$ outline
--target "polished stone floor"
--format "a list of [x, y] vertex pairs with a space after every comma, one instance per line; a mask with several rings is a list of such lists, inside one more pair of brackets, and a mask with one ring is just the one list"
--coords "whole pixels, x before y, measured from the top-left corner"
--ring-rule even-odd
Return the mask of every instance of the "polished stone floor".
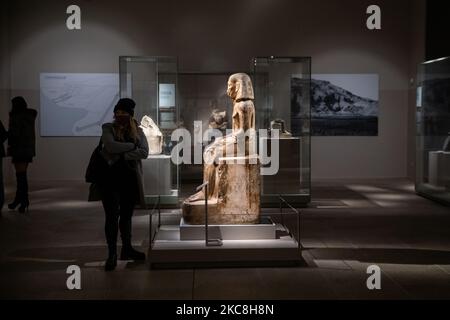
[[[106, 252], [103, 233], [103, 213], [99, 203], [86, 203], [87, 185], [78, 182], [31, 184], [31, 207], [28, 213], [22, 214], [4, 209], [0, 221], [0, 299], [446, 299], [450, 298], [450, 209], [415, 195], [412, 183], [406, 180], [379, 180], [375, 181], [339, 181], [315, 183], [313, 190], [313, 202], [310, 208], [302, 209], [302, 243], [305, 248], [303, 255], [307, 265], [302, 267], [185, 269], [167, 270], [149, 270], [148, 265], [121, 261], [116, 272], [106, 273], [101, 269]], [[145, 251], [148, 241], [148, 211], [137, 211], [134, 220], [134, 244]], [[80, 265], [82, 273], [82, 291], [69, 291], [66, 287], [66, 268], [70, 265]], [[375, 264], [381, 268], [381, 290], [369, 291], [366, 285], [367, 267]], [[8, 190], [8, 200], [13, 193]]]

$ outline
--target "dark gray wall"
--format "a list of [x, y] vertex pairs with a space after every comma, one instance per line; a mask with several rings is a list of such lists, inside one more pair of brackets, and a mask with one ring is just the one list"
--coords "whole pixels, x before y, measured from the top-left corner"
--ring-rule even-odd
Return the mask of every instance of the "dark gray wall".
[[[10, 64], [9, 47], [8, 43], [9, 39], [8, 35], [9, 31], [8, 14], [8, 8], [3, 8], [0, 12], [0, 77], [0, 105], [2, 106], [0, 109], [0, 116], [3, 122], [7, 117], [7, 107], [5, 107], [8, 103], [10, 83]], [[4, 122], [5, 127], [8, 124]]]
[[[0, 11], [0, 118], [6, 128], [8, 124], [7, 120], [8, 118], [8, 109], [10, 94], [10, 75], [11, 77], [10, 68], [10, 56], [9, 33], [9, 15], [8, 17], [9, 10], [8, 3], [5, 4]], [[6, 180], [10, 180], [11, 173], [10, 166], [7, 160], [4, 160], [3, 163]]]
[[426, 60], [425, 55], [425, 43], [426, 37], [425, 33], [426, 19], [425, 20], [426, 5], [425, 1], [419, 0], [413, 0], [410, 10], [411, 10], [410, 21], [411, 28], [410, 39], [410, 80], [409, 101], [408, 124], [408, 135], [407, 166], [407, 176], [412, 179], [415, 179], [416, 169], [416, 92], [418, 65]]
[[[243, 0], [213, 1], [207, 0], [167, 1], [76, 1], [82, 8], [82, 31], [69, 31], [65, 28], [66, 8], [73, 1], [29, 1], [21, 0], [12, 2], [11, 77], [12, 94], [26, 96], [31, 105], [39, 109], [39, 72], [118, 72], [118, 55], [173, 55], [179, 57], [180, 71], [205, 71], [249, 70], [250, 57], [270, 55], [297, 56], [312, 56], [314, 73], [378, 73], [380, 77], [380, 116], [378, 137], [317, 137], [312, 140], [313, 179], [406, 177], [408, 170], [408, 121], [410, 115], [409, 94], [409, 83], [411, 75], [411, 43], [414, 21], [411, 21], [411, 1], [404, 0], [396, 1], [381, 0], [376, 2], [382, 7], [383, 30], [372, 32], [365, 29], [366, 9], [373, 1], [349, 0], [322, 1], [291, 0]], [[97, 139], [85, 138], [38, 138], [38, 156], [31, 169], [32, 180], [82, 180], [86, 164]]]
[[447, 1], [443, 1], [427, 0], [426, 3], [427, 10], [426, 29], [426, 60], [431, 60], [450, 56], [450, 41], [443, 41], [442, 36], [450, 34], [450, 26], [448, 22], [448, 15], [450, 11], [450, 3]]

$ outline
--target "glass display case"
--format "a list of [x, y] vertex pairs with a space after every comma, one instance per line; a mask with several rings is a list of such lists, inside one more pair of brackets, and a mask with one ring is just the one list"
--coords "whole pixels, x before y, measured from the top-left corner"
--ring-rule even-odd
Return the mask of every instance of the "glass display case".
[[[276, 137], [270, 134], [266, 137], [260, 136], [260, 154], [272, 155], [272, 146], [278, 145], [279, 151], [279, 169], [276, 174], [263, 175], [261, 186], [261, 205], [266, 206], [277, 206], [280, 195], [294, 205], [307, 205], [310, 201], [311, 177], [310, 148], [311, 150], [310, 127], [311, 118], [310, 113], [311, 58], [307, 57], [258, 57], [253, 60], [253, 79], [255, 91], [256, 125], [258, 129], [278, 130], [280, 134]], [[273, 144], [273, 139], [279, 140], [277, 144]]]
[[450, 58], [448, 57], [423, 63], [419, 67], [417, 94], [417, 139], [416, 190], [418, 194], [450, 205]]
[[[298, 266], [303, 263], [302, 253], [300, 212], [297, 208], [308, 203], [310, 198], [310, 58], [257, 58], [252, 61], [252, 69], [212, 73], [180, 72], [178, 76], [178, 93], [179, 125], [190, 135], [187, 146], [191, 148], [190, 161], [180, 165], [180, 196], [181, 210], [162, 211], [156, 205], [150, 214], [148, 264], [153, 268], [197, 266], [231, 266], [254, 265]], [[258, 154], [256, 158], [253, 147], [245, 156], [238, 156], [238, 138], [230, 133], [245, 127], [255, 129], [259, 135], [257, 140], [252, 136], [248, 141], [258, 141]], [[205, 158], [220, 154], [215, 165], [208, 164]], [[274, 159], [276, 153], [279, 160], [268, 163], [251, 160], [264, 158]], [[277, 161], [276, 170], [270, 175], [264, 175], [272, 166]], [[212, 137], [208, 136], [208, 129], [214, 129], [219, 135]], [[245, 160], [241, 164], [234, 161]], [[280, 208], [278, 213], [273, 207]]]
[[179, 111], [177, 97], [177, 57], [143, 57], [121, 56], [120, 61], [120, 92], [121, 98], [131, 98], [136, 101], [135, 118], [140, 122], [149, 143], [150, 153], [148, 159], [143, 161], [144, 191], [147, 203], [151, 204], [159, 201], [163, 205], [178, 205], [179, 181], [178, 166], [171, 161], [171, 153], [174, 146], [171, 140], [171, 134], [179, 125]]
[[180, 123], [191, 134], [191, 160], [190, 164], [182, 164], [180, 167], [180, 183], [181, 193], [188, 195], [195, 189], [195, 187], [203, 182], [203, 163], [194, 159], [195, 151], [199, 149], [202, 154], [204, 149], [211, 141], [205, 140], [205, 132], [209, 129], [218, 129], [225, 134], [227, 129], [231, 129], [232, 101], [227, 94], [227, 81], [232, 72], [217, 72], [213, 73], [199, 72], [179, 72], [178, 77], [178, 91], [180, 111]]

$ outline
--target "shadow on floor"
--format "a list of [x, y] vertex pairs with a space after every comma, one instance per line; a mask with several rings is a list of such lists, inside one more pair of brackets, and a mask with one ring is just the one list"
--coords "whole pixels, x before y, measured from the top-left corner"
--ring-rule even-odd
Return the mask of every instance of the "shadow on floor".
[[[48, 271], [65, 269], [69, 265], [78, 265], [84, 267], [103, 268], [102, 262], [104, 261], [106, 252], [106, 247], [102, 246], [82, 246], [78, 247], [39, 248], [16, 251], [7, 256], [3, 256], [3, 261], [0, 262], [0, 272], [15, 272]], [[406, 264], [417, 265], [450, 265], [450, 251], [445, 251], [418, 249], [403, 249], [363, 248], [359, 249], [343, 248], [327, 248], [321, 249], [305, 248], [304, 251], [311, 255], [314, 259], [321, 260], [351, 260], [363, 263]], [[148, 267], [148, 261], [145, 263], [131, 262], [127, 262], [125, 269], [135, 269], [142, 270]], [[314, 264], [302, 262], [296, 265], [300, 267], [313, 267]], [[219, 267], [227, 268], [227, 264], [219, 263], [219, 264], [205, 266], [215, 268]], [[242, 264], [242, 267], [255, 267], [251, 265]], [[185, 265], [182, 268], [191, 268]], [[265, 267], [263, 263], [260, 267]]]
[[[7, 272], [23, 272], [52, 271], [65, 269], [70, 265], [77, 265], [82, 267], [103, 269], [103, 263], [106, 257], [107, 250], [106, 246], [82, 246], [78, 247], [59, 247], [37, 248], [15, 251], [6, 256], [3, 256], [0, 262], [0, 273]], [[297, 261], [283, 262], [268, 261], [254, 262], [237, 261], [231, 262], [226, 262], [194, 263], [185, 262], [178, 264], [165, 264], [151, 265], [156, 269], [178, 269], [209, 268], [213, 269], [218, 268], [253, 268], [257, 267], [264, 268], [268, 268], [276, 266], [281, 267], [308, 267], [308, 263], [303, 258]], [[145, 262], [140, 262], [128, 261], [124, 269], [131, 270], [140, 270], [150, 269], [150, 262], [148, 258]], [[146, 250], [137, 246], [136, 249], [145, 251]], [[120, 255], [120, 246], [118, 250]]]
[[[103, 263], [107, 255], [107, 246], [81, 246], [79, 247], [64, 247], [42, 248], [36, 248], [16, 251], [11, 253], [7, 256], [3, 256], [0, 265], [0, 272], [16, 272], [39, 271], [49, 271], [65, 269], [70, 265], [77, 265], [81, 267], [88, 266], [96, 268], [103, 268]], [[146, 262], [137, 262], [129, 261], [126, 265], [125, 269], [131, 269], [146, 266]], [[120, 245], [117, 250], [120, 256]], [[141, 251], [142, 249], [137, 247]]]
[[368, 263], [404, 264], [425, 265], [450, 265], [450, 252], [446, 251], [419, 249], [400, 249], [368, 248], [355, 249], [347, 248], [326, 248], [320, 249], [306, 248], [305, 250], [312, 255], [315, 259], [326, 260], [351, 260]]

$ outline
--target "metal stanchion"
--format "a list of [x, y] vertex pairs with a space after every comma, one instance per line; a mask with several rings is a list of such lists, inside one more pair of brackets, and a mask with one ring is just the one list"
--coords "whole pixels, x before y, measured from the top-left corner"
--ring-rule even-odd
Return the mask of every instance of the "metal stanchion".
[[156, 209], [158, 209], [160, 215], [160, 211], [159, 204], [158, 202], [154, 204], [154, 205], [150, 212], [149, 217], [149, 251], [151, 251], [156, 235], [159, 230], [161, 226], [160, 221], [159, 222], [157, 227], [155, 231], [155, 235], [153, 237], [153, 216]]
[[209, 234], [208, 213], [208, 182], [206, 182], [198, 187], [197, 188], [197, 192], [203, 189], [204, 189], [205, 201], [205, 244], [207, 247], [210, 246], [222, 246], [224, 242], [220, 239], [209, 239]]
[[[161, 202], [160, 197], [159, 195], [158, 200], [153, 206], [153, 207], [150, 212], [149, 217], [149, 222], [150, 242], [150, 249], [153, 242], [155, 237], [156, 237], [156, 233], [160, 230], [161, 226]], [[153, 232], [153, 217], [155, 213], [156, 209], [158, 212], [158, 224], [155, 231], [155, 236], [154, 238], [152, 234]]]
[[285, 225], [283, 212], [282, 201], [283, 199], [281, 195], [277, 195], [279, 196], [279, 207], [281, 218], [281, 223], [284, 227]]
[[162, 228], [161, 227], [161, 197], [162, 196], [158, 195], [158, 229]]
[[[302, 250], [303, 248], [301, 244], [301, 235], [300, 230], [301, 222], [300, 224], [301, 215], [300, 211], [295, 208], [291, 205], [283, 198], [282, 198], [280, 194], [279, 198], [280, 202], [280, 211], [282, 207], [281, 202], [284, 202], [287, 206], [289, 208], [296, 213], [297, 219], [296, 223], [297, 225], [297, 235], [298, 249], [298, 253], [300, 260], [302, 257]], [[290, 230], [289, 229], [289, 233], [292, 237], [293, 236]]]

